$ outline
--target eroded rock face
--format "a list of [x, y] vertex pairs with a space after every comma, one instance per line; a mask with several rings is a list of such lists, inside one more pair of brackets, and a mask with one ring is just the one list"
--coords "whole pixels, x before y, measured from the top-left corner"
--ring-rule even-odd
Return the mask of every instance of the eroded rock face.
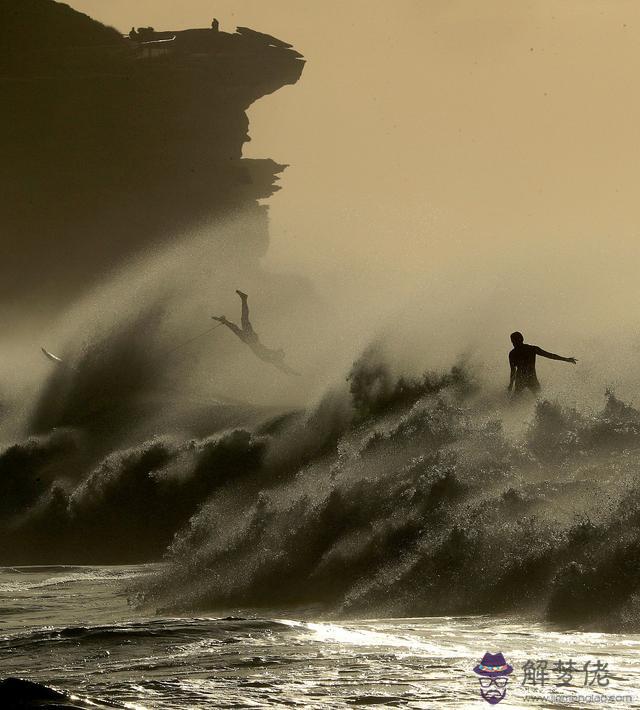
[[256, 211], [259, 228], [246, 236], [248, 246], [258, 259], [267, 244], [266, 219], [256, 200], [271, 195], [282, 166], [272, 161], [243, 161], [241, 148], [248, 139], [247, 108], [259, 98], [299, 79], [304, 63], [299, 54], [284, 42], [244, 28], [233, 34], [206, 29], [148, 34], [143, 41], [132, 41], [63, 5], [49, 1], [18, 0], [0, 3], [3, 49], [0, 55], [0, 97], [4, 109], [0, 118], [0, 220], [5, 255], [0, 264], [0, 295], [7, 300], [31, 287], [38, 301], [57, 309], [132, 255], [159, 244], [204, 218], [234, 210]]

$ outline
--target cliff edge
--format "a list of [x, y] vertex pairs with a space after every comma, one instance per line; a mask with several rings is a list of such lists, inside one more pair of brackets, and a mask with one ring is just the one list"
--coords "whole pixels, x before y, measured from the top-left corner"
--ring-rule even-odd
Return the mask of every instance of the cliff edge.
[[[60, 3], [49, 0], [0, 0], [0, 99], [4, 108], [0, 118], [0, 149], [5, 157], [0, 166], [0, 216], [6, 255], [0, 264], [0, 290], [5, 302], [30, 288], [36, 301], [58, 308], [79, 295], [90, 281], [100, 279], [134, 255], [162, 243], [207, 218], [240, 209], [256, 213], [257, 230], [246, 238], [257, 259], [267, 245], [266, 213], [256, 200], [273, 194], [282, 166], [270, 160], [242, 160], [242, 147], [249, 138], [246, 111], [255, 100], [299, 79], [304, 65], [301, 55], [285, 42], [244, 27], [232, 33], [203, 29], [145, 34], [133, 40]], [[36, 279], [34, 264], [43, 266]]]

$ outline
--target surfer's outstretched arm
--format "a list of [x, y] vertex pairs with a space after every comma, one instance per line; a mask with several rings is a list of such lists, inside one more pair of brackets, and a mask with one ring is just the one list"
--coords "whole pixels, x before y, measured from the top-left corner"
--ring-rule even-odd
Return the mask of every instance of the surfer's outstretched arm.
[[226, 325], [237, 337], [241, 338], [242, 334], [242, 330], [234, 323], [227, 320], [225, 316], [221, 316], [217, 317], [212, 315], [212, 319], [219, 321], [221, 324]]
[[559, 361], [568, 362], [575, 364], [578, 363], [576, 359], [572, 357], [565, 357], [552, 353], [545, 351], [537, 346], [536, 350], [536, 354], [546, 358]]

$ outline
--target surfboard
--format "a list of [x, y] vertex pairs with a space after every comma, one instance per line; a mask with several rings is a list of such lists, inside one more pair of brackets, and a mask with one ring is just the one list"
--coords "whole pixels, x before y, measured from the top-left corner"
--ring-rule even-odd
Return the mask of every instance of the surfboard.
[[49, 351], [43, 347], [42, 346], [41, 350], [46, 357], [54, 362], [58, 363], [62, 363], [64, 361], [63, 360]]

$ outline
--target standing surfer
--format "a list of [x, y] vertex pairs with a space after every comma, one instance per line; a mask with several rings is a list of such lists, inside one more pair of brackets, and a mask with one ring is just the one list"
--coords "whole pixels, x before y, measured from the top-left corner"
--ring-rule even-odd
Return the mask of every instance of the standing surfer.
[[509, 354], [510, 372], [510, 380], [507, 391], [513, 391], [517, 394], [526, 389], [536, 393], [540, 390], [540, 384], [537, 378], [535, 363], [537, 355], [551, 359], [576, 364], [577, 360], [572, 357], [565, 357], [545, 351], [537, 346], [524, 343], [524, 338], [522, 333], [516, 331], [509, 336], [514, 347]]

